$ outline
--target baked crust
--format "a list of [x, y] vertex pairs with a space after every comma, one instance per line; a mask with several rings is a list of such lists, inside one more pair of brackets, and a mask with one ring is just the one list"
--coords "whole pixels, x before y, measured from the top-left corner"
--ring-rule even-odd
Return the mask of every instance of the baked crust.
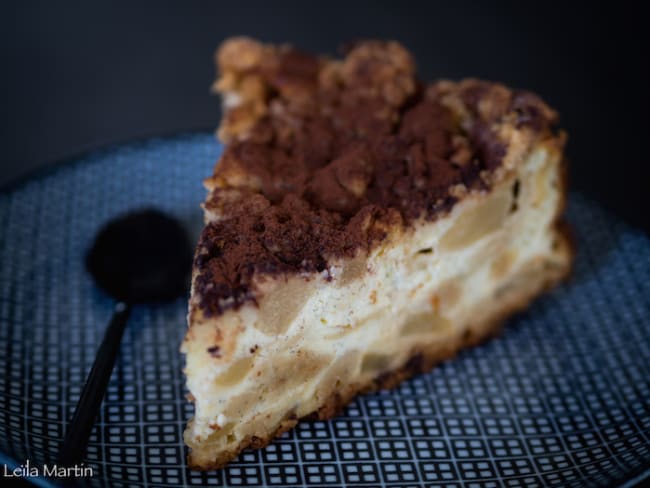
[[[426, 86], [417, 80], [411, 55], [397, 43], [372, 41], [354, 45], [341, 62], [306, 55], [286, 46], [270, 46], [241, 38], [227, 41], [217, 54], [221, 77], [214, 87], [224, 95], [226, 111], [218, 134], [228, 145], [212, 177], [206, 180], [205, 227], [197, 247], [188, 317], [189, 327], [182, 349], [187, 355], [188, 387], [197, 410], [185, 433], [191, 467], [205, 469], [222, 467], [246, 447], [262, 447], [304, 418], [330, 419], [358, 393], [391, 387], [497, 332], [504, 320], [569, 274], [573, 250], [568, 228], [561, 219], [566, 199], [566, 163], [562, 155], [566, 135], [553, 129], [558, 116], [535, 95], [484, 81], [439, 82]], [[349, 140], [346, 117], [364, 129]], [[332, 135], [328, 152], [319, 150], [318, 140]], [[320, 154], [313, 165], [304, 156], [311, 153]]]

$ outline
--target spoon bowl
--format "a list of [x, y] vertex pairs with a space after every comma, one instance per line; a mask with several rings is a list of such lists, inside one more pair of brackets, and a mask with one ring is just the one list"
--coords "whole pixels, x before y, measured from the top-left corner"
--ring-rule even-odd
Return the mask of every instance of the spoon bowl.
[[86, 257], [86, 267], [100, 288], [117, 300], [130, 304], [161, 302], [172, 300], [186, 292], [192, 256], [192, 252], [185, 230], [177, 220], [157, 210], [147, 209], [131, 213], [110, 222], [100, 230]]

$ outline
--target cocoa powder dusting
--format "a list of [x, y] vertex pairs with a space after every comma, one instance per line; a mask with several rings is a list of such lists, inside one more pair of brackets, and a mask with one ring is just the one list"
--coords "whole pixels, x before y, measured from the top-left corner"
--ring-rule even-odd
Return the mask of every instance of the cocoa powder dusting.
[[450, 89], [443, 84], [425, 88], [415, 75], [415, 65], [409, 53], [398, 43], [371, 41], [356, 43], [342, 61], [328, 61], [285, 47], [264, 46], [253, 41], [232, 40], [220, 49], [230, 55], [219, 57], [222, 90], [238, 93], [249, 86], [261, 87], [252, 96], [243, 96], [240, 107], [226, 114], [219, 133], [228, 143], [211, 180], [212, 191], [206, 202], [206, 212], [215, 219], [203, 230], [196, 253], [194, 286], [204, 315], [218, 314], [256, 298], [254, 276], [321, 272], [327, 278], [328, 260], [337, 257], [352, 257], [359, 252], [367, 253], [394, 229], [408, 225], [420, 218], [431, 219], [452, 208], [457, 199], [449, 189], [462, 184], [469, 190], [487, 187], [481, 172], [498, 169], [508, 149], [496, 134], [500, 121], [513, 119], [518, 127], [527, 126], [537, 131], [548, 130], [556, 115], [533, 94], [511, 91], [498, 84], [475, 81], [466, 83], [454, 94], [464, 105], [467, 115], [461, 116], [448, 101]]

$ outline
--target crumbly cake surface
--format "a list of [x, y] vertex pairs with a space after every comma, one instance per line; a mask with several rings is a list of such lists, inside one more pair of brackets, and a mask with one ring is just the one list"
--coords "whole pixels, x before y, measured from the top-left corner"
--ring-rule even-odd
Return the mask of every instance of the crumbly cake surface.
[[266, 46], [248, 38], [226, 40], [216, 55], [221, 76], [214, 86], [223, 96], [225, 113], [218, 133], [226, 147], [213, 175], [206, 180], [205, 226], [196, 250], [186, 336], [181, 349], [186, 355], [187, 386], [196, 411], [184, 434], [191, 467], [206, 469], [222, 467], [246, 447], [261, 447], [305, 417], [329, 418], [359, 393], [393, 385], [413, 374], [425, 370], [495, 332], [509, 315], [522, 308], [569, 273], [572, 250], [562, 218], [566, 192], [563, 133], [554, 129], [558, 116], [534, 94], [479, 80], [425, 84], [417, 80], [411, 55], [398, 43], [370, 41], [354, 44], [341, 60], [319, 58], [285, 46]]
[[354, 44], [342, 60], [329, 60], [301, 52], [289, 46], [267, 46], [248, 39], [232, 39], [223, 45], [216, 56], [221, 76], [214, 87], [224, 95], [225, 112], [219, 135], [227, 145], [213, 176], [205, 182], [211, 192], [204, 205], [209, 222], [201, 236], [195, 266], [198, 272], [194, 284], [202, 313], [211, 315], [256, 299], [254, 276], [322, 272], [332, 258], [354, 256], [359, 249], [368, 252], [395, 227], [406, 227], [422, 217], [431, 220], [449, 211], [467, 192], [487, 190], [522, 158], [533, 140], [551, 136], [556, 114], [534, 94], [509, 89], [500, 84], [468, 79], [460, 83], [442, 82], [425, 85], [417, 79], [413, 58], [399, 43], [371, 41]]

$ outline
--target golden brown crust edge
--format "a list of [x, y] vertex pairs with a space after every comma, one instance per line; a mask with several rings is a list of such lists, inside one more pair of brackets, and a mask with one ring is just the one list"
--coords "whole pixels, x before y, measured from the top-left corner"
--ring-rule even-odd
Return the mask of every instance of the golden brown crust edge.
[[415, 375], [430, 371], [437, 365], [457, 355], [461, 350], [478, 345], [499, 333], [507, 319], [517, 313], [526, 309], [534, 299], [566, 279], [570, 274], [575, 253], [575, 243], [571, 229], [562, 217], [558, 217], [554, 225], [559, 247], [558, 253], [565, 256], [565, 267], [555, 269], [537, 286], [521, 295], [517, 300], [510, 303], [496, 314], [467, 328], [462, 336], [458, 336], [444, 344], [437, 344], [429, 350], [414, 350], [402, 367], [382, 374], [365, 384], [351, 384], [345, 389], [330, 396], [318, 410], [301, 418], [288, 418], [282, 421], [277, 429], [264, 438], [255, 436], [245, 438], [236, 448], [219, 453], [217, 458], [211, 463], [196, 463], [190, 451], [187, 458], [189, 467], [193, 469], [210, 470], [223, 468], [246, 448], [258, 449], [265, 447], [274, 439], [295, 427], [299, 420], [326, 420], [338, 415], [357, 395], [394, 387]]

